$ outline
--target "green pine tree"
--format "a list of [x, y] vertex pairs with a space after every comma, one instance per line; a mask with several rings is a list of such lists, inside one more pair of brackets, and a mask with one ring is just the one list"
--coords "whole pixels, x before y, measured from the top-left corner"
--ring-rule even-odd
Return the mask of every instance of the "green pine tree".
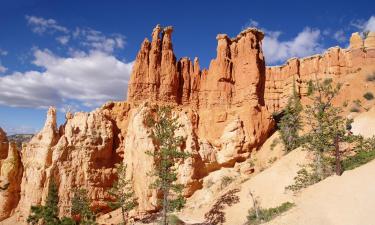
[[31, 213], [27, 219], [27, 222], [34, 225], [41, 223], [45, 225], [58, 225], [62, 224], [67, 225], [72, 225], [75, 223], [72, 219], [64, 217], [61, 221], [59, 217], [58, 218], [59, 210], [58, 205], [59, 199], [57, 187], [55, 182], [52, 178], [49, 184], [48, 193], [46, 202], [44, 206], [40, 205], [36, 206], [31, 206]]
[[135, 195], [131, 181], [127, 179], [126, 174], [126, 169], [127, 167], [122, 164], [118, 164], [120, 165], [116, 165], [118, 177], [118, 181], [114, 182], [112, 188], [109, 190], [109, 194], [113, 197], [113, 201], [108, 202], [108, 204], [112, 209], [116, 209], [121, 208], [123, 223], [125, 225], [127, 224], [127, 219], [128, 213], [138, 205], [137, 198], [136, 200]]
[[298, 132], [302, 129], [302, 124], [301, 113], [303, 109], [295, 86], [295, 82], [293, 82], [293, 93], [288, 100], [288, 102], [283, 112], [283, 116], [278, 124], [281, 139], [284, 143], [285, 149], [288, 152], [296, 148], [301, 145], [301, 140]]
[[173, 117], [172, 112], [170, 107], [164, 106], [157, 109], [156, 113], [149, 115], [146, 122], [152, 128], [152, 137], [156, 146], [155, 151], [146, 153], [154, 157], [155, 163], [155, 170], [151, 172], [150, 176], [157, 177], [151, 187], [158, 190], [162, 193], [162, 198], [161, 202], [162, 210], [162, 224], [167, 225], [168, 212], [181, 209], [185, 203], [185, 200], [182, 194], [183, 186], [176, 183], [177, 179], [177, 173], [174, 167], [175, 163], [179, 160], [187, 158], [189, 155], [179, 150], [184, 138], [175, 135], [176, 130], [180, 127], [176, 117]]
[[78, 223], [84, 225], [93, 225], [97, 224], [95, 214], [91, 211], [89, 198], [88, 198], [87, 194], [87, 190], [80, 188], [78, 189], [74, 189], [73, 193], [73, 197], [71, 201], [71, 212], [72, 216], [78, 217], [79, 219]]
[[[334, 106], [332, 102], [334, 98], [337, 94], [340, 88], [340, 84], [333, 86], [332, 79], [327, 79], [322, 82], [317, 81], [314, 85], [314, 94], [311, 96], [312, 104], [307, 106], [305, 112], [309, 132], [305, 136], [305, 148], [313, 152], [315, 156], [313, 170], [317, 177], [321, 180], [332, 174], [335, 170], [334, 166], [339, 166], [339, 162], [333, 163], [333, 159], [337, 154], [339, 142], [348, 142], [347, 129], [347, 120], [341, 116], [342, 112], [341, 108]], [[341, 172], [336, 170], [338, 175]]]

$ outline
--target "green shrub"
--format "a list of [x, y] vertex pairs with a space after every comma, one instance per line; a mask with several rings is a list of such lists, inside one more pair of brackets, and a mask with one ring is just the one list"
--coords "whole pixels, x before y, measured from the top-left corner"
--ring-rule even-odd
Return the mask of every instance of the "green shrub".
[[278, 216], [287, 211], [295, 205], [294, 203], [286, 202], [283, 203], [283, 204], [279, 206], [274, 208], [264, 209], [259, 209], [258, 214], [259, 212], [259, 217], [257, 217], [255, 209], [253, 209], [249, 210], [249, 213], [247, 217], [248, 221], [248, 225], [255, 225], [270, 221], [271, 220]]
[[374, 96], [372, 92], [366, 92], [363, 96], [366, 100], [370, 100], [374, 99]]
[[270, 164], [274, 163], [277, 159], [277, 157], [273, 157], [269, 159], [268, 162]]
[[234, 178], [233, 178], [229, 176], [224, 176], [221, 180], [221, 189], [225, 188], [226, 187], [231, 183], [233, 182]]
[[175, 215], [173, 214], [172, 214], [168, 216], [168, 225], [181, 225], [185, 224], [184, 222]]
[[371, 150], [373, 151], [360, 151], [354, 155], [349, 157], [342, 161], [342, 164], [344, 171], [353, 169], [369, 162], [374, 159], [375, 159], [375, 150]]
[[295, 177], [294, 178], [294, 182], [293, 184], [286, 187], [285, 190], [290, 190], [294, 192], [298, 192], [298, 191], [307, 187], [320, 181], [321, 180], [318, 175], [314, 170], [312, 163], [311, 165], [302, 166], [300, 170], [297, 172], [297, 176]]
[[273, 151], [275, 147], [279, 144], [280, 140], [277, 138], [273, 140], [270, 146], [270, 150]]

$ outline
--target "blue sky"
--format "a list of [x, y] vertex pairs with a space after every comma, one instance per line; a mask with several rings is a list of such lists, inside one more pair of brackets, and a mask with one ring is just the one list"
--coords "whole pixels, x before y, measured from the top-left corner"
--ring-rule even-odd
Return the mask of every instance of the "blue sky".
[[176, 56], [200, 57], [201, 66], [207, 67], [216, 54], [216, 35], [223, 32], [233, 37], [248, 26], [256, 26], [266, 31], [266, 37], [263, 43], [267, 64], [272, 65], [281, 64], [288, 58], [296, 56], [301, 57], [321, 52], [328, 48], [336, 45], [347, 47], [351, 32], [375, 29], [375, 2], [370, 0], [344, 1], [202, 1], [125, 1], [113, 0], [109, 1], [95, 0], [80, 1], [34, 0], [1, 0], [0, 5], [0, 124], [8, 133], [33, 132], [43, 126], [46, 109], [51, 104], [58, 108], [59, 123], [63, 123], [65, 110], [80, 111], [90, 111], [107, 100], [124, 100], [132, 63], [143, 39], [150, 36], [153, 27], [157, 24], [174, 26], [173, 40]]

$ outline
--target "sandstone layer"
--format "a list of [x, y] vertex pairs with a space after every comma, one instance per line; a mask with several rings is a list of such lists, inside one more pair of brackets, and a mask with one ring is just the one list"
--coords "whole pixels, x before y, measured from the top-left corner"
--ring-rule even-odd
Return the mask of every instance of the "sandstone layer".
[[[46, 198], [48, 186], [52, 179], [56, 182], [60, 198], [59, 205], [61, 215], [69, 215], [73, 189], [78, 187], [87, 189], [92, 209], [100, 215], [110, 210], [106, 203], [109, 198], [107, 192], [117, 177], [115, 165], [122, 162], [127, 165], [128, 175], [132, 182], [139, 206], [131, 215], [140, 216], [158, 210], [156, 191], [148, 188], [153, 179], [147, 176], [154, 166], [154, 159], [145, 152], [156, 150], [150, 135], [150, 129], [144, 123], [147, 114], [159, 105], [173, 105], [173, 112], [182, 126], [176, 134], [185, 138], [180, 148], [191, 155], [188, 159], [175, 163], [178, 170], [178, 180], [185, 186], [184, 193], [187, 198], [203, 187], [203, 180], [224, 168], [239, 168], [239, 173], [252, 173], [252, 169], [239, 164], [246, 164], [254, 151], [259, 149], [270, 135], [275, 124], [270, 113], [281, 110], [284, 105], [294, 83], [299, 94], [303, 97], [306, 92], [306, 82], [317, 77], [328, 77], [339, 78], [370, 64], [374, 64], [373, 33], [363, 42], [359, 35], [354, 34], [349, 49], [332, 48], [322, 55], [301, 59], [290, 59], [285, 66], [266, 68], [262, 48], [263, 33], [257, 29], [251, 28], [241, 32], [236, 38], [230, 38], [224, 34], [217, 35], [217, 57], [212, 60], [208, 69], [201, 70], [197, 57], [193, 61], [185, 57], [177, 60], [173, 50], [172, 39], [172, 27], [163, 28], [157, 25], [151, 35], [151, 41], [144, 39], [135, 61], [128, 89], [128, 101], [118, 102], [109, 102], [90, 113], [67, 113], [65, 123], [58, 127], [56, 120], [56, 109], [49, 108], [44, 128], [19, 152], [14, 145], [9, 145], [5, 134], [0, 129], [0, 155], [1, 177], [9, 187], [0, 194], [0, 221], [4, 224], [21, 224], [25, 222], [32, 205], [43, 204]], [[18, 162], [10, 165], [9, 161]]]
[[350, 40], [350, 46], [348, 49], [344, 49], [337, 47], [330, 48], [321, 55], [316, 55], [300, 59], [295, 58], [289, 59], [283, 66], [271, 66], [266, 68], [266, 77], [265, 100], [267, 108], [270, 112], [280, 112], [286, 104], [293, 91], [293, 83], [295, 84], [296, 90], [303, 100], [307, 93], [308, 82], [318, 79], [332, 78], [334, 81], [339, 82], [343, 80], [345, 76], [355, 73], [367, 67], [374, 69], [375, 61], [375, 32], [370, 32], [365, 40], [357, 33], [353, 33]]
[[20, 183], [22, 176], [22, 167], [20, 155], [19, 151], [17, 148], [16, 143], [12, 142], [8, 142], [7, 137], [5, 132], [0, 128], [0, 221], [6, 218], [12, 214], [17, 205], [20, 198]]

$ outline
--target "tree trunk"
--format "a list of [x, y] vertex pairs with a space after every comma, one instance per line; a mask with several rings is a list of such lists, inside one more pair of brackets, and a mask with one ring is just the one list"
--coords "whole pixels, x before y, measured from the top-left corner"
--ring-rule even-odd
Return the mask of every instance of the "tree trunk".
[[336, 175], [341, 176], [342, 172], [341, 162], [340, 155], [339, 141], [339, 137], [337, 136], [336, 135], [335, 142], [335, 150], [336, 166]]
[[168, 200], [168, 190], [164, 190], [163, 197], [163, 209], [162, 213], [163, 221], [163, 225], [168, 225], [167, 220], [167, 216]]
[[259, 211], [257, 204], [257, 202], [253, 195], [251, 191], [249, 192], [251, 193], [249, 193], [253, 201], [253, 206], [255, 210], [257, 220], [258, 218], [259, 220], [259, 213], [258, 209]]
[[121, 207], [122, 216], [124, 225], [126, 225], [127, 224], [126, 220], [125, 211], [123, 207]]

